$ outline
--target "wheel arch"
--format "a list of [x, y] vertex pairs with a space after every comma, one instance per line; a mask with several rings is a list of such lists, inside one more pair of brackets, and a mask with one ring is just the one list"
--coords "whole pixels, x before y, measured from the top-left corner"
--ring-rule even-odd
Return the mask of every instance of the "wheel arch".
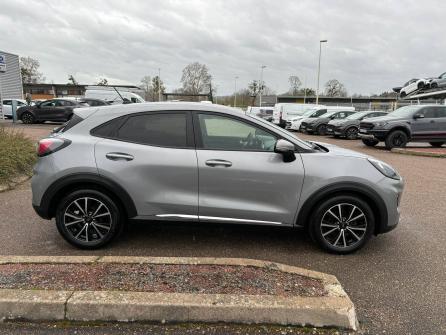
[[136, 207], [132, 199], [125, 189], [117, 183], [101, 175], [90, 173], [80, 173], [76, 174], [71, 174], [56, 181], [47, 189], [42, 198], [39, 208], [39, 215], [47, 219], [54, 218], [58, 202], [64, 195], [77, 189], [86, 188], [98, 190], [104, 192], [118, 203], [124, 211], [124, 214], [128, 219], [137, 215]]
[[405, 132], [408, 137], [408, 141], [409, 140], [411, 139], [411, 132], [409, 128], [402, 125], [398, 125], [393, 127], [388, 131], [388, 132], [386, 136], [390, 135], [393, 132], [399, 130]]
[[319, 190], [309, 197], [302, 206], [297, 216], [296, 225], [308, 229], [311, 222], [311, 217], [318, 205], [329, 198], [340, 195], [351, 195], [359, 197], [365, 201], [372, 209], [375, 219], [375, 229], [374, 234], [376, 235], [384, 231], [385, 226], [387, 225], [388, 217], [385, 203], [381, 197], [371, 188], [365, 185], [353, 182], [341, 182], [343, 183], [338, 183], [327, 186]]

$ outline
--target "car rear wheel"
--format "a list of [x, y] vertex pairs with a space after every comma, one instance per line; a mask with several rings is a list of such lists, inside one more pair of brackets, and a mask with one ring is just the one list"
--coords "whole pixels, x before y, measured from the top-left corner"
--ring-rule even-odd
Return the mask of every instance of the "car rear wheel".
[[403, 90], [403, 92], [400, 92], [400, 97], [402, 98], [406, 96], [406, 94]]
[[123, 225], [119, 206], [109, 196], [99, 191], [86, 189], [75, 191], [65, 196], [59, 204], [56, 211], [56, 223], [58, 230], [65, 240], [76, 247], [84, 249], [95, 249], [103, 246], [111, 241], [122, 229]]
[[24, 112], [21, 117], [22, 122], [25, 124], [33, 124], [35, 121], [35, 119], [32, 113], [28, 112]]
[[321, 125], [319, 125], [316, 130], [317, 133], [322, 136], [326, 135], [327, 129], [327, 125], [323, 124]]
[[345, 133], [347, 139], [352, 140], [357, 139], [358, 135], [358, 128], [356, 127], [351, 127], [347, 129]]
[[311, 227], [311, 234], [318, 244], [324, 249], [331, 252], [341, 254], [345, 254], [353, 252], [363, 247], [373, 233], [375, 224], [373, 212], [367, 202], [355, 196], [347, 195], [339, 195], [323, 202], [315, 209]]
[[429, 142], [430, 145], [434, 147], [438, 148], [445, 144], [446, 142]]
[[368, 139], [362, 139], [362, 142], [367, 146], [372, 147], [376, 146], [379, 142], [378, 140]]
[[408, 137], [406, 133], [404, 131], [400, 130], [394, 130], [388, 135], [387, 136], [385, 140], [385, 145], [388, 150], [389, 150], [395, 147], [400, 148], [405, 147], [408, 141]]

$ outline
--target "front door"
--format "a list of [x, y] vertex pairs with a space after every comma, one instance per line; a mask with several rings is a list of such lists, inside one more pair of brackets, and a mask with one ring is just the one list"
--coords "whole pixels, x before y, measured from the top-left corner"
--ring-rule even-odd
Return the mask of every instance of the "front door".
[[216, 221], [236, 223], [271, 224], [293, 225], [304, 176], [303, 166], [299, 153], [293, 162], [285, 163], [281, 154], [275, 153], [274, 148], [278, 137], [269, 131], [243, 119], [215, 113], [196, 112], [194, 116], [194, 127], [196, 135], [199, 178], [199, 215], [200, 221]]
[[414, 119], [411, 124], [412, 134], [413, 139], [421, 141], [422, 140], [431, 138], [437, 131], [437, 123], [438, 121], [436, 117], [437, 109], [441, 109], [443, 107], [429, 106], [423, 108], [415, 114], [425, 116], [423, 117]]
[[[100, 140], [95, 146], [95, 156], [99, 174], [109, 178], [117, 183], [126, 190], [135, 203], [137, 211], [139, 217], [147, 219], [198, 219], [198, 174], [196, 152], [193, 144], [191, 116], [189, 112], [171, 112], [151, 112], [134, 114], [117, 121], [117, 125], [106, 124], [102, 127], [112, 127], [111, 131], [107, 130], [107, 139]], [[93, 135], [102, 136], [100, 128], [93, 131]]]

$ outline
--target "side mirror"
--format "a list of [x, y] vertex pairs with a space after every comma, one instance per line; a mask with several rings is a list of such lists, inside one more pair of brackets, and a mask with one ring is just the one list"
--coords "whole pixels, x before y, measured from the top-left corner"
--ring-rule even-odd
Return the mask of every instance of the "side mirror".
[[421, 119], [425, 117], [423, 114], [416, 114], [412, 117], [415, 119]]
[[295, 145], [288, 141], [283, 139], [279, 139], [276, 143], [274, 150], [274, 152], [278, 153], [283, 155], [283, 161], [288, 163], [293, 161], [296, 159], [295, 154]]

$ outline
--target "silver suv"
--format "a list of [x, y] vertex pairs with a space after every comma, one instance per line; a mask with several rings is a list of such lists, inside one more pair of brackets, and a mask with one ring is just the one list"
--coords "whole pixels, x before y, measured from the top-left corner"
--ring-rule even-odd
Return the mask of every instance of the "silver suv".
[[145, 103], [76, 109], [72, 119], [53, 136], [39, 141], [38, 158], [32, 181], [33, 205], [37, 213], [46, 220], [55, 217], [58, 230], [69, 243], [81, 248], [98, 248], [111, 241], [129, 220], [198, 221], [204, 223], [212, 222], [300, 227], [306, 228], [316, 242], [326, 250], [338, 253], [349, 253], [362, 247], [371, 236], [393, 230], [399, 221], [399, 204], [403, 188], [403, 180], [391, 166], [365, 155], [330, 145], [302, 141], [286, 131], [262, 119], [244, 115], [237, 110], [216, 105], [193, 103]]

